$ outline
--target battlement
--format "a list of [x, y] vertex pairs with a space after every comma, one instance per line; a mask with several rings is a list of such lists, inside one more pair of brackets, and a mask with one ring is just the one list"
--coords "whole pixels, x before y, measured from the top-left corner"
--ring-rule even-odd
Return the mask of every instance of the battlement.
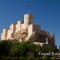
[[35, 31], [36, 29], [36, 31], [40, 30], [40, 25], [35, 25], [33, 24], [33, 20], [34, 20], [32, 15], [30, 14], [25, 14], [24, 17], [24, 21], [19, 21], [15, 24], [11, 24], [9, 29], [7, 30], [8, 29], [3, 29], [3, 31], [1, 35], [1, 40], [4, 40], [13, 38], [13, 36], [16, 32], [26, 30], [27, 28], [28, 36], [29, 36], [33, 33], [33, 29]]

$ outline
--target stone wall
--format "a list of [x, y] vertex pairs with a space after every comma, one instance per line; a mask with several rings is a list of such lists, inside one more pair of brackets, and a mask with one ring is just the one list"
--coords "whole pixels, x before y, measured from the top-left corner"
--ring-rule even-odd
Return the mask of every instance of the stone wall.
[[3, 33], [1, 33], [1, 38], [2, 40], [6, 40], [7, 38], [7, 32], [8, 30], [7, 29], [3, 29]]
[[21, 30], [21, 21], [18, 21], [16, 25], [16, 29], [15, 32], [19, 32], [17, 31]]
[[10, 27], [10, 28], [7, 33], [7, 39], [11, 39], [13, 35], [15, 32], [16, 27], [15, 24], [11, 24]]

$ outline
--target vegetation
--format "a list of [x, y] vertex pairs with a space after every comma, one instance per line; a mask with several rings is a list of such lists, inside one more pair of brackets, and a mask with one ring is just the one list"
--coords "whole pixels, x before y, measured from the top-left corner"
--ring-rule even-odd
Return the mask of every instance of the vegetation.
[[3, 40], [5, 41], [0, 41], [0, 60], [47, 60], [48, 58], [52, 60], [54, 59], [54, 56], [49, 56], [42, 54], [44, 55], [39, 55], [39, 52], [44, 52], [42, 53], [48, 52], [52, 52], [57, 51], [55, 52], [60, 52], [60, 50], [56, 49], [53, 49], [53, 47], [51, 45], [47, 46], [40, 47], [42, 46], [38, 45], [32, 44], [34, 43], [29, 41], [23, 42], [15, 41], [7, 40]]

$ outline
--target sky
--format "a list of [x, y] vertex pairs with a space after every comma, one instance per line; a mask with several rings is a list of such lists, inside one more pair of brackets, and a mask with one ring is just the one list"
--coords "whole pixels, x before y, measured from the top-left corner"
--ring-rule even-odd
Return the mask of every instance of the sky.
[[0, 36], [1, 34], [1, 33], [4, 28], [9, 29], [9, 27], [12, 23], [16, 23], [17, 21], [25, 19], [24, 18], [24, 14], [27, 14], [28, 13], [33, 15], [34, 19], [34, 24], [38, 24], [41, 25], [41, 29], [44, 30], [46, 30], [52, 34], [55, 34], [55, 41], [57, 46], [60, 46], [60, 26], [59, 28], [60, 24], [60, 0], [0, 0]]

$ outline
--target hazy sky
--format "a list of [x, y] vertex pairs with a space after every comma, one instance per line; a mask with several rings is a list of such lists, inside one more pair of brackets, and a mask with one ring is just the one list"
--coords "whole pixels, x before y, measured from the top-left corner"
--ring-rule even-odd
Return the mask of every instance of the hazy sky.
[[46, 30], [48, 30], [51, 34], [55, 34], [56, 41], [56, 45], [58, 45], [59, 47], [60, 43], [60, 26], [59, 28], [60, 24], [60, 0], [0, 0], [0, 33], [1, 33], [3, 28], [7, 28], [8, 29], [10, 25], [10, 24], [15, 23], [19, 20], [23, 20], [24, 18], [24, 14], [27, 14], [28, 12], [28, 6], [29, 8], [29, 13], [33, 15], [34, 17], [34, 23], [37, 24], [41, 25], [41, 29]]

